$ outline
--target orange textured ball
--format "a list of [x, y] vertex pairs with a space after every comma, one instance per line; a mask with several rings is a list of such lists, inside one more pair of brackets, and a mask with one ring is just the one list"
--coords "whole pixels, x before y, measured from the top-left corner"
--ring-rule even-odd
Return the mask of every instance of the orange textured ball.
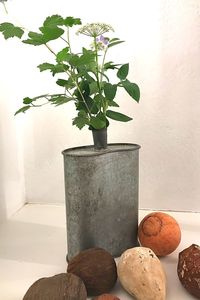
[[143, 247], [147, 247], [153, 250], [157, 256], [165, 256], [173, 252], [178, 246], [181, 240], [181, 231], [179, 225], [175, 219], [171, 216], [165, 213], [159, 212], [153, 212], [155, 213], [148, 214], [141, 222], [138, 229], [138, 238], [140, 243]]

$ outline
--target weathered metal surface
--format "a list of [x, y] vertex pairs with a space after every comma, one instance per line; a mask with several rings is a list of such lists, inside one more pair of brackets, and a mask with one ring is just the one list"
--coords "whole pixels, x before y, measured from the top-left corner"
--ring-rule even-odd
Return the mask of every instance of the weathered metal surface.
[[93, 146], [89, 146], [73, 148], [63, 151], [64, 159], [65, 183], [66, 206], [67, 228], [68, 254], [68, 260], [81, 251], [88, 248], [95, 247], [100, 247], [110, 252], [113, 256], [117, 257], [126, 249], [137, 245], [138, 211], [138, 180], [139, 158], [139, 145], [131, 144], [109, 144], [107, 149], [99, 151], [95, 151]]

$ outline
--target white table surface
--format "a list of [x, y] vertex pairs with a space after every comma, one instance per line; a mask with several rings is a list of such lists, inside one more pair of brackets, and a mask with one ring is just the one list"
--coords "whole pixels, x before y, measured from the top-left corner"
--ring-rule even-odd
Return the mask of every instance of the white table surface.
[[[65, 272], [67, 267], [65, 259], [66, 251], [65, 210], [63, 206], [43, 205], [26, 205], [6, 222], [0, 225], [0, 300], [22, 300], [23, 296], [31, 284], [39, 278]], [[200, 226], [200, 213], [168, 212], [179, 222], [182, 232], [182, 240], [177, 250], [170, 255], [161, 259], [163, 265], [166, 272], [168, 285], [167, 288], [167, 296], [166, 300], [185, 300], [194, 299], [181, 285], [178, 279], [176, 270], [177, 264], [178, 253], [193, 243], [200, 244], [200, 236], [199, 232]], [[122, 300], [134, 299], [126, 293], [121, 287], [118, 282], [111, 292], [117, 296]], [[151, 211], [140, 210], [140, 219]]]

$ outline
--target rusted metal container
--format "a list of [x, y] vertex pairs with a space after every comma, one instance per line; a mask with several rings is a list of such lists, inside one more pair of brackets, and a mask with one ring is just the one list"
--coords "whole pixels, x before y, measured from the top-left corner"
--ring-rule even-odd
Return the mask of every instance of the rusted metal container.
[[137, 245], [138, 211], [138, 182], [139, 160], [139, 150], [140, 146], [135, 144], [108, 144], [108, 148], [96, 151], [93, 146], [87, 146], [67, 149], [62, 152], [64, 157], [65, 187], [67, 228], [68, 256], [69, 260], [81, 251], [88, 248], [95, 247], [101, 247], [108, 251], [115, 257], [120, 256], [123, 251], [129, 248]]

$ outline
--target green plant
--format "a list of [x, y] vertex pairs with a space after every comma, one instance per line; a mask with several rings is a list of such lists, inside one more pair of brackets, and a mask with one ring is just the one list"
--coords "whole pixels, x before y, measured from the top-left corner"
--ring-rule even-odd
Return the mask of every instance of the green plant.
[[[38, 32], [27, 31], [23, 28], [16, 26], [11, 23], [5, 22], [0, 24], [0, 30], [6, 39], [17, 37], [25, 44], [36, 46], [45, 46], [54, 56], [54, 63], [50, 62], [44, 62], [38, 66], [40, 72], [46, 71], [50, 71], [53, 76], [58, 76], [56, 84], [64, 89], [63, 93], [57, 94], [47, 94], [38, 96], [33, 98], [29, 97], [24, 97], [23, 102], [24, 106], [19, 109], [15, 114], [25, 112], [31, 108], [39, 107], [49, 103], [56, 106], [65, 104], [73, 100], [77, 111], [77, 115], [73, 120], [73, 125], [76, 125], [81, 130], [86, 124], [92, 129], [99, 129], [106, 128], [109, 124], [108, 118], [119, 121], [126, 122], [133, 119], [123, 114], [109, 109], [111, 107], [120, 107], [115, 100], [116, 94], [118, 88], [123, 88], [135, 101], [139, 102], [140, 94], [139, 87], [134, 83], [130, 82], [127, 78], [129, 70], [129, 64], [116, 64], [111, 61], [106, 61], [106, 56], [111, 47], [112, 47], [124, 42], [117, 38], [110, 38], [104, 35], [115, 30], [110, 25], [98, 23], [87, 24], [80, 27], [76, 34], [82, 34], [90, 37], [90, 45], [82, 48], [80, 52], [74, 53], [70, 35], [70, 31], [72, 27], [81, 25], [81, 20], [78, 18], [68, 17], [64, 18], [58, 15], [54, 15], [47, 17]], [[53, 41], [57, 41], [58, 39], [62, 40], [64, 45], [60, 51], [56, 52], [49, 46], [48, 42]], [[116, 73], [117, 83], [111, 83], [108, 76], [109, 71], [113, 71]], [[27, 33], [27, 38], [23, 38]]]

